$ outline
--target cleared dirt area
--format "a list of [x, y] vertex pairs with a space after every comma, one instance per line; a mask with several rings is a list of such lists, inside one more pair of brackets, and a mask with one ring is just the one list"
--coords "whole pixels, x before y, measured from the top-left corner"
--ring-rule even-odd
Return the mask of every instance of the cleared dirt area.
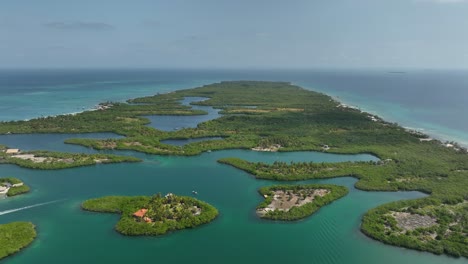
[[41, 163], [46, 161], [48, 159], [45, 157], [36, 157], [35, 155], [31, 154], [21, 154], [17, 155], [13, 155], [12, 158], [16, 158], [24, 160], [30, 160], [35, 163]]
[[255, 151], [268, 152], [277, 152], [281, 147], [281, 145], [275, 144], [276, 145], [272, 145], [267, 147], [262, 147], [260, 146], [252, 148], [251, 150]]
[[[301, 190], [278, 190], [273, 192], [272, 202], [266, 207], [257, 210], [257, 214], [263, 215], [270, 211], [278, 210], [287, 212], [294, 207], [299, 207], [312, 202], [317, 196], [322, 197], [330, 193], [330, 190], [324, 189], [303, 189]], [[264, 197], [267, 198], [268, 196]]]
[[35, 163], [51, 163], [58, 162], [71, 163], [75, 162], [75, 160], [71, 158], [58, 158], [50, 157], [36, 156], [33, 154], [20, 154], [18, 155], [13, 155], [12, 158], [16, 158], [24, 160], [29, 160]]
[[391, 212], [391, 214], [395, 219], [397, 222], [397, 226], [402, 229], [406, 231], [410, 231], [414, 230], [418, 228], [426, 228], [431, 227], [437, 225], [437, 219], [426, 215], [413, 214], [405, 212]]

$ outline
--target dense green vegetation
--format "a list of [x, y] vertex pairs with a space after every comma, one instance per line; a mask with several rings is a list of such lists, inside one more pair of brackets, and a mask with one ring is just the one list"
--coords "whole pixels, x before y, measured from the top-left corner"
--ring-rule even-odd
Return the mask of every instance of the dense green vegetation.
[[[30, 187], [24, 184], [20, 185], [22, 186], [15, 186], [10, 187], [7, 193], [7, 196], [13, 196], [26, 193], [30, 191]], [[6, 186], [6, 184], [11, 184], [9, 185], [18, 184], [24, 183], [22, 181], [16, 178], [10, 177], [6, 177], [8, 178], [0, 178], [0, 186]]]
[[[142, 196], [131, 197], [117, 196], [112, 196], [88, 200], [82, 204], [82, 209], [95, 212], [117, 213], [121, 214], [121, 218], [116, 226], [116, 230], [125, 235], [161, 235], [171, 231], [195, 227], [209, 222], [215, 219], [218, 214], [216, 208], [206, 203], [190, 197], [171, 195], [163, 197], [159, 194], [152, 197]], [[133, 214], [142, 208], [147, 210], [143, 217], [135, 217]]]
[[365, 171], [376, 166], [380, 166], [381, 162], [375, 162], [371, 161], [367, 162], [354, 162], [332, 163], [320, 163], [308, 162], [288, 163], [280, 161], [276, 161], [272, 164], [269, 164], [261, 162], [251, 162], [238, 158], [224, 158], [217, 161], [220, 163], [227, 164], [252, 174], [257, 178], [262, 179], [289, 181], [305, 180], [307, 179], [322, 178], [354, 175], [363, 167]]
[[197, 110], [191, 110], [190, 107], [184, 106], [177, 102], [183, 97], [175, 97], [165, 100], [159, 104], [143, 104], [105, 103], [110, 107], [105, 109], [93, 111], [87, 111], [77, 114], [62, 115], [50, 117], [42, 117], [25, 121], [6, 121], [0, 122], [0, 134], [4, 134], [9, 132], [13, 134], [18, 133], [76, 133], [99, 132], [113, 132], [128, 136], [136, 133], [140, 134], [152, 130], [144, 126], [150, 121], [140, 116], [149, 115], [165, 115], [169, 114], [174, 115], [187, 115], [206, 114], [205, 112]]
[[18, 195], [22, 194], [27, 193], [30, 191], [30, 187], [26, 185], [21, 185], [23, 186], [14, 187], [10, 188], [7, 194], [9, 197]]
[[[327, 95], [305, 90], [288, 83], [278, 82], [259, 82], [239, 81], [217, 83], [197, 88], [130, 100], [128, 104], [117, 103], [103, 110], [23, 121], [5, 122], [0, 123], [0, 133], [65, 133], [112, 132], [127, 136], [121, 139], [94, 140], [90, 139], [70, 139], [66, 143], [79, 144], [99, 149], [126, 149], [161, 155], [195, 155], [208, 150], [278, 146], [280, 151], [314, 150], [335, 153], [371, 153], [380, 158], [380, 162], [354, 162], [322, 164], [306, 163], [278, 164], [268, 165], [233, 159], [221, 160], [226, 163], [245, 170], [261, 178], [284, 180], [347, 176], [353, 176], [359, 179], [355, 186], [359, 189], [389, 191], [418, 190], [430, 194], [429, 198], [439, 202], [438, 207], [468, 201], [468, 156], [466, 150], [458, 146], [447, 146], [436, 140], [424, 141], [425, 135], [406, 130], [397, 124], [389, 123], [353, 108], [344, 107]], [[148, 120], [141, 116], [155, 114], [203, 114], [180, 104], [180, 100], [189, 96], [211, 98], [194, 104], [212, 106], [222, 110], [223, 117], [199, 124], [197, 128], [189, 128], [168, 132], [160, 131], [147, 126]], [[190, 143], [182, 147], [164, 144], [159, 141], [170, 138], [195, 138], [217, 136], [224, 139]], [[368, 225], [363, 225], [363, 232], [375, 238], [387, 238], [386, 243], [414, 248], [398, 240], [389, 239], [381, 229], [367, 229]], [[430, 243], [450, 245], [448, 236], [441, 236]], [[396, 202], [395, 206], [404, 208], [404, 202]], [[451, 247], [444, 247], [444, 252], [449, 252]], [[468, 247], [468, 243], [461, 241], [464, 248]], [[466, 251], [458, 250], [465, 257]], [[466, 216], [462, 215], [462, 222], [466, 221]], [[460, 236], [463, 232], [455, 230]], [[424, 203], [424, 199], [415, 202]]]
[[19, 179], [12, 177], [6, 177], [4, 178], [0, 178], [0, 184], [7, 183], [14, 184], [18, 184], [23, 182]]
[[[443, 203], [438, 199], [430, 198], [390, 203], [371, 210], [364, 216], [361, 230], [366, 234], [385, 243], [402, 246], [419, 250], [432, 252], [438, 254], [447, 254], [455, 256], [468, 256], [468, 203], [465, 201], [460, 203], [454, 202], [453, 204]], [[435, 225], [428, 227], [420, 226], [416, 225], [411, 227], [399, 225], [397, 219], [390, 212], [403, 212], [417, 217], [428, 216], [436, 221]]]
[[14, 164], [25, 168], [49, 170], [54, 169], [61, 169], [84, 166], [99, 164], [129, 162], [140, 162], [141, 160], [134, 157], [124, 156], [120, 156], [109, 154], [95, 154], [73, 153], [69, 153], [45, 151], [30, 151], [26, 152], [22, 152], [20, 155], [10, 155], [0, 152], [0, 163]]
[[344, 196], [348, 193], [348, 189], [342, 186], [322, 184], [310, 184], [306, 185], [279, 185], [264, 187], [259, 189], [259, 193], [266, 198], [257, 208], [257, 210], [266, 208], [271, 204], [274, 199], [275, 191], [282, 191], [288, 193], [287, 200], [290, 201], [296, 197], [300, 197], [298, 202], [302, 199], [306, 199], [307, 195], [310, 195], [315, 190], [324, 189], [330, 192], [322, 196], [315, 196], [312, 202], [306, 203], [304, 205], [291, 207], [288, 211], [278, 209], [270, 211], [263, 215], [261, 215], [262, 218], [276, 220], [288, 220], [288, 221], [301, 219], [311, 215], [321, 208], [321, 207], [334, 201]]
[[35, 227], [32, 223], [26, 222], [15, 222], [11, 223], [5, 224], [0, 225], [0, 259], [1, 259], [16, 253], [27, 246], [35, 239], [36, 235]]

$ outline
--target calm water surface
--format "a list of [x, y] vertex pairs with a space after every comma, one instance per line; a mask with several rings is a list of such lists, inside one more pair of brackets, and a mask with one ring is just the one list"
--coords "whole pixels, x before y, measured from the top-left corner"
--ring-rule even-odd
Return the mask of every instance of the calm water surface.
[[[98, 263], [143, 261], [156, 258], [167, 263], [180, 263], [185, 261], [211, 263], [262, 263], [266, 261], [272, 263], [364, 263], [463, 263], [462, 259], [456, 259], [387, 246], [367, 238], [359, 232], [360, 219], [367, 210], [380, 204], [396, 200], [423, 197], [419, 192], [364, 192], [354, 189], [355, 180], [351, 178], [305, 181], [300, 183], [332, 183], [347, 186], [351, 191], [348, 196], [320, 210], [317, 214], [302, 221], [287, 223], [260, 220], [255, 215], [255, 207], [262, 199], [257, 192], [257, 188], [275, 183], [271, 181], [257, 180], [246, 173], [216, 162], [220, 158], [235, 156], [254, 161], [272, 162], [277, 160], [286, 161], [296, 161], [335, 162], [349, 160], [377, 160], [371, 155], [337, 155], [314, 152], [273, 153], [242, 150], [226, 150], [207, 153], [193, 157], [169, 157], [141, 154], [135, 155], [144, 159], [144, 163], [102, 165], [55, 171], [36, 171], [9, 165], [1, 165], [1, 174], [20, 177], [32, 187], [32, 193], [0, 201], [0, 223], [23, 220], [35, 222], [39, 236], [30, 248], [3, 261], [7, 263]], [[220, 216], [212, 223], [195, 229], [176, 232], [166, 236], [131, 238], [119, 235], [112, 229], [119, 217], [115, 215], [84, 212], [80, 210], [80, 203], [86, 199], [108, 195], [148, 195], [171, 192], [181, 195], [191, 195], [191, 190], [197, 190], [200, 198], [219, 208]], [[68, 135], [46, 134], [42, 135], [29, 135], [31, 142], [41, 142], [37, 138], [56, 143]], [[0, 143], [8, 144], [18, 140], [21, 134], [0, 138]], [[70, 147], [85, 148], [57, 143], [53, 150], [70, 151]], [[12, 212], [10, 211], [43, 203], [47, 204]], [[33, 147], [41, 146], [42, 143], [36, 143]], [[133, 154], [118, 151], [114, 153]]]
[[206, 115], [184, 116], [155, 115], [149, 116], [144, 116], [152, 122], [148, 126], [164, 131], [172, 131], [181, 129], [186, 128], [196, 128], [198, 124], [204, 122], [215, 119], [221, 116], [219, 113], [219, 109], [214, 109], [213, 107], [205, 106], [191, 105], [192, 102], [198, 102], [203, 101], [209, 99], [202, 97], [185, 97], [181, 102], [182, 105], [191, 106], [192, 109], [205, 111], [207, 113]]

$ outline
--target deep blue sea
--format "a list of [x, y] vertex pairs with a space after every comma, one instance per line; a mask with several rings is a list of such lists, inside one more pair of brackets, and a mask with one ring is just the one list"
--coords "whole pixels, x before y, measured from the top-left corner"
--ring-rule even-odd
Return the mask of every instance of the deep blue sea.
[[406, 127], [420, 129], [429, 134], [445, 140], [453, 140], [468, 146], [468, 119], [465, 115], [468, 111], [468, 71], [449, 71], [413, 70], [398, 73], [382, 70], [261, 70], [0, 70], [0, 120], [30, 119], [35, 117], [77, 112], [92, 108], [101, 101], [123, 101], [130, 98], [194, 87], [224, 80], [261, 80], [288, 81], [308, 89], [324, 92], [348, 104], [359, 106], [362, 110], [377, 114], [389, 121], [396, 122]]

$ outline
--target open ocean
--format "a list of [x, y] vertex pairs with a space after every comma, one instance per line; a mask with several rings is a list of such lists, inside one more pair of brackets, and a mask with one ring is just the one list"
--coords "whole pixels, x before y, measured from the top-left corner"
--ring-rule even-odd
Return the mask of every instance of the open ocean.
[[[144, 162], [100, 165], [52, 171], [26, 169], [11, 165], [0, 165], [0, 177], [10, 176], [20, 178], [31, 187], [31, 193], [0, 200], [0, 224], [16, 221], [32, 221], [36, 226], [38, 236], [31, 245], [19, 253], [0, 261], [4, 263], [141, 263], [285, 263], [350, 264], [374, 263], [453, 264], [467, 263], [466, 258], [455, 258], [385, 245], [363, 235], [359, 229], [363, 214], [376, 206], [398, 200], [425, 197], [421, 192], [364, 192], [353, 187], [357, 180], [349, 177], [305, 181], [300, 183], [330, 183], [346, 186], [350, 191], [348, 195], [322, 208], [312, 216], [300, 221], [290, 222], [264, 221], [255, 216], [255, 208], [262, 199], [257, 190], [261, 187], [278, 183], [273, 181], [259, 180], [244, 172], [216, 162], [219, 158], [238, 157], [253, 161], [272, 162], [278, 160], [291, 161], [335, 162], [377, 160], [370, 154], [344, 155], [316, 152], [265, 153], [246, 150], [225, 150], [204, 153], [194, 157], [161, 156], [125, 151], [105, 151], [109, 153], [138, 156]], [[138, 70], [65, 70], [21, 71], [3, 70], [0, 74], [0, 120], [15, 120], [83, 111], [103, 101], [123, 101], [129, 98], [189, 88], [224, 80], [273, 80], [290, 81], [303, 87], [328, 93], [349, 104], [355, 105], [405, 126], [423, 129], [428, 133], [464, 143], [468, 142], [468, 125], [464, 116], [468, 111], [468, 73], [418, 71], [403, 73], [391, 73], [380, 71], [186, 71]], [[194, 229], [179, 231], [160, 237], [127, 237], [119, 234], [112, 228], [119, 219], [118, 215], [84, 212], [79, 205], [86, 199], [111, 195], [150, 195], [170, 192], [180, 195], [192, 195], [192, 190], [198, 190], [198, 198], [215, 206], [221, 214], [213, 222]], [[110, 133], [84, 135], [64, 134], [0, 135], [0, 144], [27, 150], [41, 149], [58, 151], [96, 153], [97, 150], [62, 143], [67, 137], [105, 138], [118, 136]], [[154, 117], [152, 126], [161, 123], [169, 129], [181, 120]], [[181, 125], [192, 125], [199, 118], [195, 117]]]

